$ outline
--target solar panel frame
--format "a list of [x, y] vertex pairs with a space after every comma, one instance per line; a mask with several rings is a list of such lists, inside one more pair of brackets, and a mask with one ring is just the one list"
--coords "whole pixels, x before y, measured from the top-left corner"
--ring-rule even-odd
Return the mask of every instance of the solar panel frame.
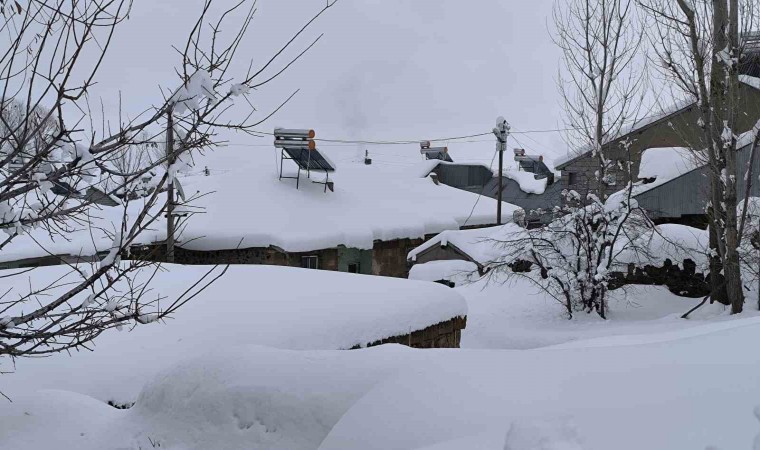
[[435, 159], [447, 162], [454, 162], [449, 153], [442, 150], [438, 148], [434, 148], [432, 149], [424, 149], [421, 151], [425, 156], [427, 160]]
[[336, 169], [325, 155], [322, 154], [318, 149], [310, 150], [303, 148], [282, 148], [294, 162], [298, 165], [300, 169], [308, 171], [326, 172], [327, 173], [336, 171]]

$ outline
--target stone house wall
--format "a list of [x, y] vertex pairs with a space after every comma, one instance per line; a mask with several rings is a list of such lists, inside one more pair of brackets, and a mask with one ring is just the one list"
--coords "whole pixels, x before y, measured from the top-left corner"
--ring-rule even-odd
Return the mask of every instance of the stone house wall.
[[[302, 257], [315, 256], [319, 258], [319, 269], [332, 271], [347, 270], [347, 263], [356, 260], [361, 263], [361, 272], [374, 275], [404, 278], [408, 276], [409, 267], [406, 255], [413, 249], [422, 244], [426, 239], [400, 239], [389, 241], [376, 241], [372, 250], [362, 251], [353, 249], [333, 248], [305, 252], [291, 253], [272, 248], [252, 248], [205, 251], [189, 250], [179, 247], [175, 248], [175, 262], [179, 264], [198, 265], [225, 264], [262, 264], [298, 267], [302, 267]], [[143, 259], [155, 261], [165, 261], [165, 246], [160, 244], [132, 249], [130, 257], [136, 259]], [[351, 257], [348, 261], [347, 255]]]
[[[414, 331], [412, 333], [388, 338], [367, 344], [366, 347], [375, 346], [385, 344], [400, 344], [415, 348], [460, 348], [461, 332], [466, 326], [466, 317], [455, 317], [453, 319], [433, 325], [422, 330]], [[356, 346], [354, 349], [362, 347]]]
[[[208, 251], [187, 250], [180, 247], [175, 248], [175, 262], [179, 264], [198, 265], [229, 264], [260, 264], [302, 267], [302, 257], [315, 256], [319, 258], [319, 269], [335, 271], [347, 271], [348, 262], [360, 262], [361, 273], [407, 279], [410, 267], [407, 257], [408, 253], [436, 235], [431, 234], [421, 238], [412, 239], [406, 238], [387, 241], [375, 241], [372, 250], [349, 249], [341, 247], [294, 253], [286, 252], [272, 247], [266, 248], [262, 247]], [[164, 244], [156, 244], [151, 246], [136, 247], [132, 249], [129, 257], [124, 255], [124, 259], [141, 259], [153, 261], [166, 261]], [[477, 226], [469, 228], [480, 228]]]
[[[175, 262], [179, 264], [196, 265], [231, 264], [260, 264], [301, 267], [303, 256], [319, 256], [319, 269], [338, 271], [338, 248], [299, 253], [286, 253], [273, 248], [253, 248], [206, 251], [189, 250], [178, 247], [175, 250]], [[158, 244], [151, 246], [146, 246], [132, 249], [130, 257], [136, 259], [144, 259], [154, 261], [166, 261], [164, 245]]]
[[319, 256], [319, 269], [338, 271], [338, 248], [327, 249], [298, 253], [285, 253], [272, 248], [254, 248], [207, 251], [198, 251], [175, 248], [175, 262], [181, 264], [262, 264], [298, 267], [302, 267], [302, 257], [311, 256]]
[[398, 239], [390, 241], [375, 241], [373, 248], [372, 263], [372, 274], [376, 275], [403, 278], [407, 277], [409, 272], [409, 268], [407, 260], [407, 256], [409, 252], [423, 243], [426, 239]]

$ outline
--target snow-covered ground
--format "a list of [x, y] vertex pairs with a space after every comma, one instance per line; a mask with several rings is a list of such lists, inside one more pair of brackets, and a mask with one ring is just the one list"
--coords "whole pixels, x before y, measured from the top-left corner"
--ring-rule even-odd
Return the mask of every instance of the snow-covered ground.
[[[153, 323], [137, 326], [131, 331], [110, 330], [95, 341], [94, 351], [83, 351], [67, 356], [17, 360], [14, 374], [3, 375], [0, 379], [0, 390], [12, 392], [20, 388], [73, 390], [93, 396], [103, 401], [133, 402], [145, 381], [177, 361], [200, 353], [211, 352], [233, 345], [260, 345], [284, 349], [338, 350], [361, 346], [386, 338], [403, 335], [467, 314], [466, 302], [459, 293], [436, 283], [275, 266], [230, 266], [224, 275], [180, 309], [166, 324]], [[0, 289], [9, 299], [52, 284], [61, 287], [47, 293], [62, 292], [80, 276], [66, 267], [54, 266], [27, 271], [19, 270], [4, 271], [0, 280]], [[165, 298], [164, 303], [173, 301], [210, 269], [205, 266], [163, 265], [165, 269], [155, 275], [144, 295]], [[135, 280], [137, 287], [152, 275], [151, 271], [139, 272]], [[73, 306], [79, 304], [87, 297], [85, 292], [70, 301]], [[13, 367], [6, 361], [0, 361], [0, 371], [10, 371]], [[18, 276], [7, 277], [11, 273], [22, 273]], [[212, 276], [221, 273], [220, 267]]]
[[[735, 320], [724, 306], [718, 304], [706, 305], [691, 315], [689, 320], [680, 319], [681, 315], [700, 302], [701, 298], [694, 299], [676, 296], [661, 286], [630, 286], [610, 292], [608, 321], [601, 319], [595, 314], [577, 314], [573, 320], [568, 320], [563, 306], [552, 298], [545, 295], [526, 279], [517, 279], [503, 284], [493, 280], [483, 280], [454, 288], [467, 299], [469, 313], [467, 329], [462, 338], [462, 347], [488, 349], [531, 349], [582, 340], [624, 335], [643, 335], [691, 328], [705, 324]], [[753, 317], [757, 315], [756, 294], [752, 291], [748, 296], [747, 310], [742, 317]]]
[[752, 438], [760, 428], [751, 411], [760, 398], [760, 385], [757, 381], [760, 359], [754, 344], [760, 336], [760, 319], [750, 318], [719, 324], [707, 324], [685, 330], [649, 334], [602, 346], [598, 341], [578, 342], [569, 347], [528, 350], [414, 350], [395, 345], [356, 351], [295, 351], [231, 345], [177, 363], [147, 381], [136, 404], [128, 410], [117, 410], [87, 396], [65, 391], [22, 392], [0, 408], [0, 440], [4, 448], [25, 449], [57, 448], [108, 449], [168, 448], [173, 449], [452, 449], [537, 450], [541, 449], [638, 450], [644, 448], [703, 449], [712, 444], [721, 449], [751, 449]]
[[[177, 313], [169, 323], [142, 325], [129, 332], [109, 331], [97, 341], [94, 351], [17, 362], [16, 373], [0, 377], [1, 388], [14, 402], [0, 402], [0, 449], [164, 449], [410, 449], [578, 450], [703, 449], [750, 449], [759, 426], [752, 409], [760, 400], [760, 355], [754, 347], [760, 336], [760, 318], [754, 307], [740, 316], [730, 316], [719, 306], [706, 306], [687, 321], [677, 317], [698, 301], [677, 297], [656, 286], [614, 291], [607, 322], [590, 315], [567, 321], [561, 308], [524, 281], [506, 285], [484, 280], [451, 289], [432, 283], [277, 267], [239, 266]], [[376, 335], [392, 334], [423, 317], [428, 322], [465, 312], [469, 315], [460, 350], [416, 350], [393, 344], [359, 350], [335, 350]], [[167, 296], [180, 291], [205, 268], [171, 266], [153, 287]], [[35, 269], [36, 277], [54, 276], [60, 267]], [[121, 411], [105, 403], [110, 400], [119, 405], [135, 405]]]

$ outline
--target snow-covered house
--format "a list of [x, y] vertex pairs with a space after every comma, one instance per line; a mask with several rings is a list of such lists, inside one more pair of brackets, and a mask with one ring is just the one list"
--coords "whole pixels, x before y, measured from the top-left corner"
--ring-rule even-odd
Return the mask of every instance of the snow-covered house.
[[[632, 195], [641, 207], [647, 211], [651, 219], [657, 223], [680, 223], [703, 227], [707, 225], [706, 208], [709, 201], [709, 170], [706, 164], [707, 155], [694, 153], [691, 149], [678, 147], [672, 148], [649, 148], [642, 153], [638, 176], [638, 181], [634, 184]], [[748, 132], [740, 136], [737, 142], [737, 194], [740, 201], [744, 199], [746, 188], [745, 176], [751, 156], [754, 133]], [[752, 170], [755, 181], [751, 184], [750, 197], [760, 196], [760, 183], [756, 178], [760, 173], [760, 158], [755, 157]], [[624, 195], [622, 191], [612, 195]]]
[[513, 223], [501, 226], [489, 227], [477, 229], [444, 231], [408, 253], [407, 257], [412, 267], [408, 278], [420, 280], [442, 282], [453, 286], [462, 282], [470, 280], [484, 274], [485, 268], [488, 264], [498, 260], [500, 255], [498, 241], [507, 239], [516, 234], [524, 232], [523, 228]]
[[[536, 162], [540, 164], [542, 171], [532, 165], [526, 165], [520, 164], [520, 169], [507, 169], [503, 170], [502, 187], [502, 201], [521, 207], [520, 213], [526, 213], [525, 219], [528, 225], [546, 223], [551, 217], [551, 212], [554, 207], [560, 205], [560, 197], [562, 186], [549, 168], [544, 164], [542, 159], [536, 158]], [[488, 197], [494, 199], [498, 197], [499, 187], [498, 172], [491, 169], [488, 165], [479, 163], [449, 163], [441, 161], [431, 164], [430, 171], [440, 183]]]
[[[320, 181], [324, 175], [312, 173], [310, 180], [302, 173], [298, 189], [292, 180], [279, 177], [268, 154], [255, 154], [248, 151], [222, 150], [202, 163], [211, 169], [211, 176], [186, 177], [183, 183], [188, 197], [194, 192], [212, 193], [190, 203], [204, 213], [193, 215], [182, 230], [175, 256], [178, 263], [193, 264], [234, 263], [283, 265], [398, 277], [405, 277], [408, 271], [406, 254], [429, 237], [446, 230], [492, 225], [496, 223], [496, 201], [487, 198], [479, 200], [477, 195], [433, 182], [430, 178], [421, 175], [419, 167], [372, 165], [348, 162], [340, 165], [330, 177], [334, 182], [334, 192], [325, 192], [323, 185], [309, 182]], [[502, 207], [504, 217], [511, 218], [517, 207], [505, 202]]]
[[[674, 147], [705, 148], [701, 138], [702, 132], [698, 127], [699, 111], [695, 102], [685, 101], [676, 103], [626, 126], [618, 135], [611, 138], [604, 145], [606, 158], [618, 163], [611, 168], [610, 191], [621, 189], [629, 181], [621, 168], [626, 167], [630, 158], [632, 175], [638, 173], [642, 153], [649, 148]], [[580, 192], [596, 189], [597, 183], [595, 174], [598, 170], [598, 160], [592, 154], [591, 149], [582, 149], [571, 153], [554, 161], [555, 168], [562, 172], [562, 187]], [[740, 112], [734, 132], [740, 134], [752, 129], [760, 117], [760, 79], [745, 75], [740, 75]], [[628, 152], [620, 145], [627, 141], [630, 145]]]
[[[618, 251], [609, 289], [615, 289], [628, 284], [664, 285], [677, 295], [691, 297], [705, 296], [709, 291], [708, 234], [705, 230], [679, 224], [663, 224], [636, 237], [636, 246]], [[506, 263], [500, 242], [522, 238], [526, 230], [514, 224], [478, 229], [443, 232], [411, 251], [408, 256], [411, 266], [409, 279], [437, 282], [451, 286], [474, 282], [489, 271], [492, 266]], [[508, 264], [514, 272], [528, 271], [532, 268], [528, 262], [515, 261]]]
[[[297, 189], [295, 180], [279, 177], [279, 161], [273, 164], [272, 154], [266, 151], [236, 148], [220, 150], [197, 160], [195, 164], [210, 170], [178, 176], [191, 209], [196, 212], [177, 230], [175, 262], [185, 264], [265, 264], [291, 266], [399, 277], [405, 277], [408, 272], [406, 253], [442, 231], [496, 224], [496, 201], [434, 182], [416, 166], [367, 165], [349, 162], [338, 165], [338, 170], [329, 176], [334, 182], [334, 192], [325, 191], [324, 186], [310, 181], [322, 181], [323, 174], [311, 173], [311, 179], [303, 172]], [[111, 240], [106, 235], [94, 240], [87, 229], [64, 237], [21, 236], [0, 254], [0, 266], [13, 267], [36, 265], [44, 259], [44, 263], [87, 261], [94, 255], [110, 248]], [[130, 256], [164, 260], [166, 228], [162, 218], [142, 238]], [[509, 221], [517, 207], [503, 202], [503, 217]], [[113, 221], [120, 220], [121, 207], [99, 213], [103, 216], [113, 215]], [[284, 171], [296, 171], [295, 164], [289, 169], [285, 160]]]

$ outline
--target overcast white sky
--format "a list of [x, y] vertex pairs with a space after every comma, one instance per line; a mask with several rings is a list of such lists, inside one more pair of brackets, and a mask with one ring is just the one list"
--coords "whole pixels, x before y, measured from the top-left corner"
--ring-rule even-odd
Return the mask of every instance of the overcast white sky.
[[[549, 36], [551, 0], [495, 0], [342, 0], [316, 23], [293, 50], [301, 49], [320, 33], [326, 35], [308, 55], [277, 80], [252, 94], [251, 99], [264, 113], [300, 87], [300, 94], [261, 129], [271, 130], [275, 125], [316, 129], [318, 137], [380, 140], [433, 138], [489, 131], [498, 115], [503, 115], [516, 130], [557, 128], [562, 126], [555, 82], [559, 55]], [[133, 113], [160, 98], [160, 88], [174, 87], [178, 81], [173, 71], [179, 60], [171, 45], [181, 45], [199, 8], [200, 0], [136, 0], [130, 19], [121, 27], [103, 68], [95, 95], [102, 95], [107, 108], [116, 106], [117, 90], [121, 90], [125, 109]], [[258, 14], [239, 57], [240, 67], [245, 68], [250, 57], [260, 63], [324, 5], [325, 0], [258, 0]], [[562, 155], [567, 149], [558, 133], [517, 136], [508, 146], [524, 146], [534, 153]], [[487, 136], [482, 142], [448, 144], [455, 159], [491, 158], [494, 140]], [[416, 144], [399, 147], [365, 146], [376, 159], [391, 161], [404, 155], [419, 156]], [[324, 147], [337, 159], [356, 156], [358, 147]], [[270, 144], [269, 140], [241, 136], [234, 139], [237, 144]], [[216, 0], [223, 5], [232, 0]]]

